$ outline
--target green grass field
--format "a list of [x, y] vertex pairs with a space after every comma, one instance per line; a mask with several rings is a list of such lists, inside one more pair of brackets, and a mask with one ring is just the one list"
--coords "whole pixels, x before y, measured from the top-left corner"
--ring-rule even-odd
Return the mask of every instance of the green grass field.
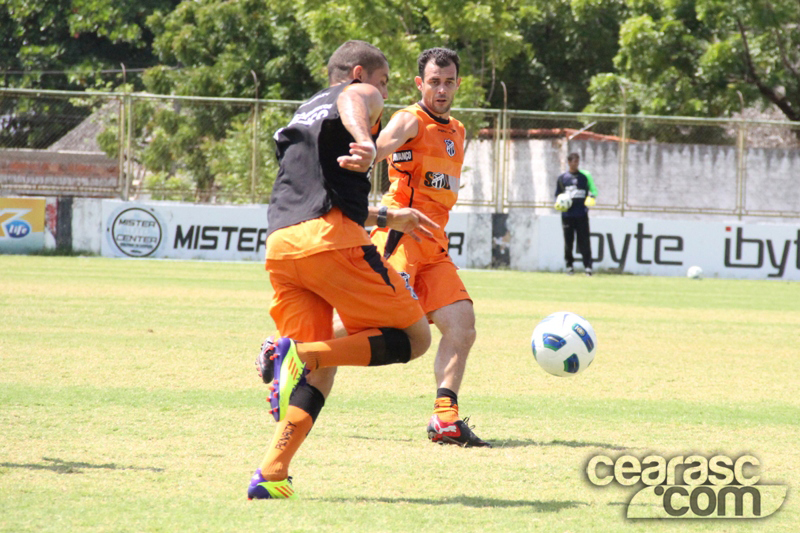
[[[253, 362], [262, 338], [274, 329], [267, 310], [271, 294], [267, 276], [260, 264], [121, 260], [87, 258], [0, 256], [0, 531], [164, 531], [574, 531], [800, 531], [800, 507], [795, 493], [800, 469], [800, 283], [598, 275], [594, 277], [503, 271], [463, 271], [463, 277], [475, 301], [478, 335], [460, 395], [461, 415], [470, 415], [478, 435], [495, 443], [494, 449], [465, 449], [428, 443], [424, 429], [434, 400], [433, 351], [405, 366], [341, 369], [333, 392], [315, 428], [291, 465], [298, 501], [246, 501], [249, 477], [261, 460], [274, 427]], [[737, 456], [748, 453], [761, 460], [761, 483], [789, 485], [789, 495], [778, 513], [759, 520], [628, 520], [624, 515], [635, 488], [590, 485], [583, 470], [595, 454], [644, 456], [648, 451], [667, 457], [691, 452]], [[591, 320], [599, 339], [599, 354], [590, 369], [574, 378], [555, 378], [540, 369], [530, 353], [530, 333], [538, 320], [556, 310], [572, 310]]]

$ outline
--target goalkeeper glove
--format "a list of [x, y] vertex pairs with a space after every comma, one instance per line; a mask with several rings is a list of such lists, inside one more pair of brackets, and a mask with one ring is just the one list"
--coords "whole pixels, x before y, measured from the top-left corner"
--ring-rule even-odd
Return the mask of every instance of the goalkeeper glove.
[[588, 207], [593, 207], [596, 205], [596, 201], [595, 197], [591, 196], [590, 196], [586, 198], [585, 202], [585, 206]]

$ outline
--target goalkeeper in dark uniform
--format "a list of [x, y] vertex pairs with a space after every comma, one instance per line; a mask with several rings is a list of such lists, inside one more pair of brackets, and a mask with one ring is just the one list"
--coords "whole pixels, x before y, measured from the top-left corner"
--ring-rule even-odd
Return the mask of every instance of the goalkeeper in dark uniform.
[[588, 208], [596, 204], [597, 189], [591, 176], [588, 172], [579, 170], [580, 158], [578, 153], [573, 152], [569, 154], [567, 159], [569, 170], [557, 177], [555, 208], [562, 212], [562, 226], [564, 238], [564, 255], [566, 263], [566, 273], [572, 275], [574, 271], [573, 245], [577, 235], [577, 247], [582, 257], [586, 276], [592, 276], [592, 257]]

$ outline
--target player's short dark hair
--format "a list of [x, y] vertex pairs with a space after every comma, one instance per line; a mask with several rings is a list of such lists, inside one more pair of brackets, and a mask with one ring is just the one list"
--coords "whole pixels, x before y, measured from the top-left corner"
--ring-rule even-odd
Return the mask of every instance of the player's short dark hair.
[[366, 71], [369, 74], [380, 68], [389, 64], [387, 59], [381, 50], [371, 44], [364, 41], [356, 40], [350, 40], [341, 45], [330, 57], [327, 67], [329, 84], [336, 84], [347, 80], [353, 68], [358, 65], [362, 66]]
[[456, 76], [458, 76], [460, 63], [460, 59], [456, 51], [445, 48], [438, 47], [425, 50], [419, 55], [418, 62], [419, 76], [424, 79], [424, 70], [426, 66], [431, 60], [434, 61], [435, 65], [441, 68], [454, 64], [456, 68]]
[[568, 155], [567, 160], [569, 162], [576, 160], [580, 160], [580, 156], [577, 152], [573, 152]]

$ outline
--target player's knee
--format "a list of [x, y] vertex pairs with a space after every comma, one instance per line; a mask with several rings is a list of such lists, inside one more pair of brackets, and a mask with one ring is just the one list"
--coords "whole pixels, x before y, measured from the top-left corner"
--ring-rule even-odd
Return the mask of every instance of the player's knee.
[[468, 349], [472, 347], [475, 342], [477, 337], [477, 333], [475, 327], [474, 326], [468, 327], [462, 329], [460, 336], [462, 340], [463, 345]]
[[442, 339], [446, 340], [447, 344], [455, 347], [457, 353], [467, 355], [476, 341], [477, 333], [474, 325], [459, 325], [442, 330]]
[[409, 335], [411, 351], [410, 359], [413, 360], [425, 354], [431, 344], [431, 338], [430, 329], [414, 334], [413, 336]]
[[441, 333], [443, 338], [446, 338], [448, 343], [458, 347], [460, 351], [469, 350], [473, 345], [476, 339], [477, 335], [475, 327], [475, 318], [471, 306], [468, 307], [464, 305], [460, 310], [462, 312], [437, 317], [436, 324]]
[[423, 355], [427, 351], [431, 344], [431, 333], [427, 318], [423, 317], [411, 326], [403, 330], [407, 335], [409, 340], [411, 351], [410, 359], [413, 360]]

